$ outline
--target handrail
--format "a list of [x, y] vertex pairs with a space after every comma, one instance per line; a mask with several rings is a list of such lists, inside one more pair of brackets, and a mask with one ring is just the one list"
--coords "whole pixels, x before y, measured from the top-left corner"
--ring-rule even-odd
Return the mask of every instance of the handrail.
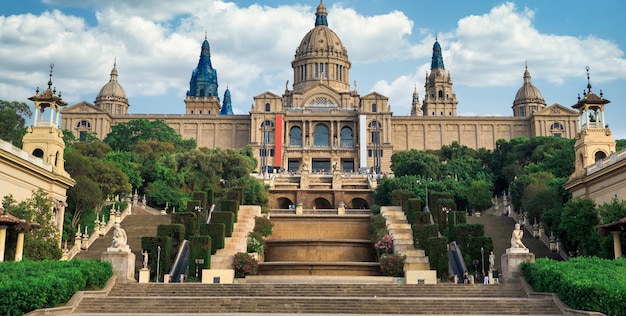
[[211, 206], [207, 215], [206, 224], [209, 224], [210, 222], [212, 213], [215, 209], [215, 204], [211, 204], [213, 205]]
[[170, 282], [174, 282], [176, 283], [184, 281], [180, 279], [181, 274], [186, 274], [187, 269], [189, 264], [189, 256], [190, 246], [188, 240], [183, 240], [177, 252], [176, 257], [169, 274], [170, 276]]

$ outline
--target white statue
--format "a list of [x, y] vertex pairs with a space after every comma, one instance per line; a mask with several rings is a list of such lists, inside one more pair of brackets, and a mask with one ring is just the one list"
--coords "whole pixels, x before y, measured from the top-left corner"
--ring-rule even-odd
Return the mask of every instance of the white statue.
[[520, 228], [520, 224], [515, 224], [515, 228], [512, 233], [511, 242], [511, 248], [518, 248], [527, 249], [523, 243], [522, 242], [523, 232]]
[[124, 229], [122, 228], [121, 227], [119, 223], [115, 223], [114, 228], [112, 246], [106, 250], [111, 251], [121, 251], [130, 252], [130, 248], [127, 244], [127, 235]]
[[495, 264], [495, 254], [494, 256], [493, 252], [492, 250], [489, 256], [489, 269], [491, 272], [494, 268]]
[[149, 252], [145, 251], [143, 253], [143, 269], [148, 269], [148, 253]]

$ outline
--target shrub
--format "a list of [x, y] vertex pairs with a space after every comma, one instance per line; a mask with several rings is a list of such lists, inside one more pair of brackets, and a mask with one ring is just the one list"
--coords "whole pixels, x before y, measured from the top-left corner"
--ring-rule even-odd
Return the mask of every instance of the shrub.
[[386, 235], [385, 235], [379, 240], [374, 244], [374, 247], [377, 252], [377, 254], [389, 254], [393, 252], [393, 236], [388, 234]]
[[264, 254], [265, 243], [262, 237], [259, 233], [251, 232], [247, 237], [247, 252], [250, 253], [257, 253], [260, 255]]
[[404, 264], [407, 256], [396, 254], [388, 254], [382, 256], [380, 260], [380, 268], [383, 275], [386, 276], [400, 277], [404, 276]]
[[255, 219], [255, 225], [253, 231], [253, 232], [260, 233], [262, 237], [267, 237], [271, 235], [273, 231], [273, 223], [271, 223], [270, 219], [267, 218], [263, 216], [256, 216]]
[[247, 275], [256, 275], [258, 271], [258, 262], [251, 256], [247, 253], [240, 252], [235, 254], [233, 259], [232, 266], [235, 271], [235, 277], [239, 278], [243, 278]]

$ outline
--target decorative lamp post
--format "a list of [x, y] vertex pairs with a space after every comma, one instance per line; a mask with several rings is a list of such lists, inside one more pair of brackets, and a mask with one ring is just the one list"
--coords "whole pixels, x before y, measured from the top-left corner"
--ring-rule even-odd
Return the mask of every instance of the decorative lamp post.
[[[428, 181], [432, 180], [430, 179], [427, 180], [423, 182], [423, 183], [425, 187], [425, 203], [426, 205], [424, 209], [427, 212], [429, 212], [429, 205], [428, 188]], [[420, 185], [422, 185], [422, 181], [421, 180], [417, 180], [417, 184]]]

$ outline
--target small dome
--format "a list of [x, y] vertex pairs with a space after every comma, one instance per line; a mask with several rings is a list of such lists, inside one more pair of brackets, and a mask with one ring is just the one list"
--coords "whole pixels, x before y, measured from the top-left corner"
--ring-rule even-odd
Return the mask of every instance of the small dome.
[[110, 81], [103, 86], [100, 91], [97, 97], [96, 96], [96, 101], [107, 99], [114, 99], [127, 101], [126, 93], [122, 86], [121, 86], [117, 80], [118, 74], [116, 66], [116, 63], [114, 63], [114, 66], [111, 72], [110, 77]]
[[[340, 57], [347, 58], [347, 51], [337, 34], [328, 27], [327, 18], [327, 9], [321, 1], [316, 10], [316, 18], [315, 27], [304, 36], [296, 51], [296, 60], [300, 56], [307, 55], [313, 53], [319, 56]], [[325, 54], [323, 55], [318, 55], [320, 53]]]
[[543, 97], [538, 88], [535, 87], [531, 82], [531, 77], [527, 67], [524, 73], [524, 83], [520, 89], [518, 90], [513, 104], [516, 105], [530, 102], [537, 103], [541, 103], [545, 104]]

